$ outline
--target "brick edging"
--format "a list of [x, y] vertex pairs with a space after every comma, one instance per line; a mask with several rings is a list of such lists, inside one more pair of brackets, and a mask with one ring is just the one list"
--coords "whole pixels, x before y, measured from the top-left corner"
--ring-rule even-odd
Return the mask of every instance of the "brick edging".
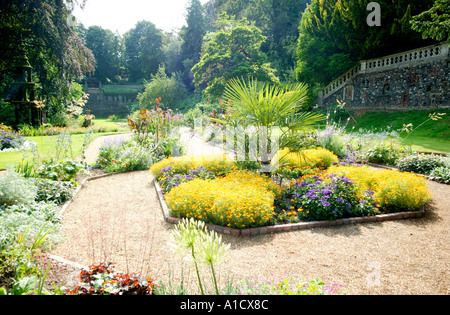
[[[208, 230], [227, 235], [238, 236], [253, 236], [285, 232], [309, 229], [322, 227], [326, 227], [348, 225], [352, 225], [361, 223], [378, 222], [392, 220], [410, 219], [423, 217], [426, 213], [424, 208], [420, 211], [385, 214], [368, 217], [359, 217], [340, 219], [332, 221], [326, 221], [304, 222], [278, 225], [244, 229], [235, 229], [216, 225], [206, 224]], [[157, 181], [155, 179], [154, 183], [165, 221], [171, 224], [177, 224], [182, 222], [182, 219], [176, 218], [170, 216], [170, 211], [167, 205], [161, 188]]]

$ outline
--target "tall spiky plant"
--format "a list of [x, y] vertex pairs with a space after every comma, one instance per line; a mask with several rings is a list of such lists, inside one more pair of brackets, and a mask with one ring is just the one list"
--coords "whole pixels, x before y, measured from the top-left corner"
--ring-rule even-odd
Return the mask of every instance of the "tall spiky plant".
[[[289, 148], [291, 152], [300, 152], [303, 147], [302, 134], [313, 131], [317, 127], [317, 123], [325, 119], [324, 115], [308, 112], [302, 112], [307, 99], [308, 89], [307, 85], [300, 83], [282, 88], [277, 86], [264, 83], [260, 84], [257, 80], [251, 79], [247, 82], [242, 79], [232, 79], [228, 83], [223, 96], [229, 101], [225, 102], [227, 114], [230, 115], [229, 120], [234, 121], [239, 121], [246, 120], [248, 124], [257, 128], [258, 134], [261, 129], [267, 130], [267, 138], [259, 141], [265, 141], [268, 139], [275, 139], [279, 146], [274, 150], [279, 150], [283, 148]], [[271, 165], [271, 160], [266, 152], [260, 152], [262, 165], [265, 166]], [[275, 135], [272, 134], [273, 130], [277, 130]], [[272, 151], [272, 158], [276, 152]], [[267, 167], [262, 167], [265, 169], [270, 169]]]

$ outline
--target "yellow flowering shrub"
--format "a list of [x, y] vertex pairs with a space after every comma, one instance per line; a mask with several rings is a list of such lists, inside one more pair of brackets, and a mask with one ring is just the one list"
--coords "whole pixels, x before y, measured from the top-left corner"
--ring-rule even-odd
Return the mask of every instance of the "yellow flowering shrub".
[[356, 187], [361, 191], [365, 191], [370, 190], [374, 192], [374, 198], [377, 203], [384, 212], [413, 211], [418, 210], [431, 200], [432, 195], [427, 187], [426, 180], [421, 176], [413, 173], [401, 172], [397, 170], [385, 169], [387, 170], [376, 170], [368, 167], [346, 166], [331, 166], [324, 174], [335, 174], [346, 177], [355, 182]]
[[213, 224], [234, 228], [242, 229], [267, 225], [273, 218], [274, 214], [273, 206], [276, 195], [280, 193], [280, 188], [273, 184], [271, 180], [258, 174], [245, 171], [237, 171], [220, 178], [210, 180], [196, 179], [182, 184], [172, 189], [165, 197], [172, 216], [182, 218], [192, 218]]
[[279, 151], [274, 158], [274, 161], [280, 161], [280, 165], [285, 167], [298, 168], [320, 168], [325, 169], [331, 166], [333, 162], [339, 162], [338, 156], [333, 153], [327, 149], [319, 148], [304, 150], [300, 152], [292, 152], [287, 148], [286, 148]]
[[224, 154], [209, 154], [211, 155], [190, 156], [170, 157], [159, 162], [154, 164], [150, 169], [151, 173], [158, 178], [162, 170], [166, 168], [171, 167], [173, 172], [177, 174], [186, 174], [190, 170], [198, 169], [199, 167], [204, 166], [210, 171], [214, 173], [218, 176], [222, 176], [232, 171], [237, 169], [233, 160]]

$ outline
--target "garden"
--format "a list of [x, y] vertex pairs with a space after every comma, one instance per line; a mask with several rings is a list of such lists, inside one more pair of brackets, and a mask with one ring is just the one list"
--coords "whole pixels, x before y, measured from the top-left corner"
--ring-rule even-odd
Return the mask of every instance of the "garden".
[[[340, 225], [346, 222], [378, 222], [383, 215], [400, 214], [402, 219], [423, 216], [432, 196], [428, 188], [427, 179], [448, 185], [449, 164], [447, 156], [418, 154], [404, 148], [393, 149], [392, 134], [337, 132], [330, 132], [328, 128], [338, 128], [327, 123], [327, 117], [315, 113], [297, 114], [306, 90], [301, 84], [284, 91], [266, 85], [256, 90], [256, 82], [234, 81], [226, 91], [229, 101], [221, 103], [217, 112], [200, 112], [206, 122], [215, 131], [226, 125], [235, 125], [245, 118], [248, 125], [262, 129], [273, 124], [280, 127], [271, 136], [279, 145], [270, 154], [262, 147], [250, 154], [253, 135], [247, 135], [240, 143], [237, 136], [231, 141], [217, 131], [215, 137], [203, 135], [209, 143], [224, 139], [224, 154], [183, 156], [184, 145], [175, 130], [196, 118], [174, 113], [159, 106], [160, 99], [156, 99], [152, 109], [142, 107], [128, 117], [128, 129], [134, 133], [131, 137], [119, 134], [104, 141], [93, 164], [73, 159], [71, 133], [65, 132], [56, 135], [54, 159], [44, 160], [35, 152], [31, 164], [25, 158], [0, 177], [2, 281], [2, 294], [149, 294], [193, 294], [180, 284], [163, 284], [151, 278], [140, 278], [131, 273], [124, 274], [114, 271], [114, 264], [103, 262], [81, 272], [79, 285], [71, 288], [55, 287], [49, 291], [43, 286], [51, 264], [44, 268], [45, 253], [64, 241], [63, 208], [83, 186], [83, 180], [97, 174], [122, 174], [134, 171], [144, 171], [148, 177], [153, 176], [164, 197], [159, 201], [167, 207], [169, 217], [176, 219], [170, 237], [175, 252], [189, 256], [195, 267], [200, 294], [216, 294], [259, 293], [262, 289], [271, 294], [340, 294], [346, 292], [341, 285], [327, 285], [317, 278], [304, 282], [296, 277], [286, 276], [281, 280], [270, 278], [254, 282], [249, 292], [250, 278], [244, 277], [232, 283], [220, 284], [216, 277], [217, 267], [230, 252], [230, 246], [221, 239], [237, 230], [241, 238], [278, 231], [273, 227], [281, 227], [280, 232], [298, 229]], [[28, 146], [20, 135], [5, 130], [3, 139], [9, 138], [9, 148]], [[85, 139], [80, 155], [84, 158], [89, 142]], [[210, 275], [199, 272], [200, 264], [210, 270]], [[355, 218], [378, 218], [371, 221], [350, 221]], [[379, 154], [371, 154], [376, 147], [387, 149]], [[266, 110], [254, 112], [253, 102]], [[237, 161], [231, 153], [240, 154], [245, 160]], [[205, 278], [210, 279], [212, 285], [207, 289]], [[250, 160], [255, 154], [259, 160]]]

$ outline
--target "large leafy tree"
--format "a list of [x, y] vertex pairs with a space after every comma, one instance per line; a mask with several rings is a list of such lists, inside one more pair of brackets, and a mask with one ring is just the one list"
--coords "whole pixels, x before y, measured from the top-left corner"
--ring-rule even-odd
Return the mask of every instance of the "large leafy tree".
[[447, 40], [447, 42], [450, 42], [450, 3], [446, 0], [436, 0], [433, 5], [430, 9], [421, 13], [416, 16], [412, 17], [411, 24], [413, 29], [421, 33], [424, 39], [429, 38], [434, 39], [438, 41]]
[[261, 46], [265, 39], [261, 31], [253, 24], [244, 19], [237, 21], [226, 14], [221, 14], [215, 24], [217, 31], [206, 34], [200, 61], [192, 68], [196, 88], [204, 90], [204, 95], [208, 97], [212, 100], [216, 100], [221, 97], [227, 83], [230, 79], [238, 77], [253, 77], [258, 80], [264, 82], [278, 83], [278, 78], [274, 75], [274, 70], [267, 61], [267, 56], [260, 50]]
[[210, 3], [208, 13], [213, 16], [212, 20], [216, 19], [219, 14], [224, 12], [238, 19], [246, 18], [251, 21], [261, 30], [263, 35], [267, 37], [266, 41], [261, 45], [261, 50], [267, 54], [268, 59], [279, 74], [280, 79], [287, 81], [292, 80], [292, 74], [296, 64], [296, 49], [298, 36], [299, 32], [298, 27], [302, 14], [310, 0], [217, 0]]
[[300, 23], [300, 31], [297, 54], [298, 56], [297, 79], [312, 84], [325, 85], [349, 68], [359, 60], [373, 58], [414, 48], [432, 43], [421, 39], [420, 35], [412, 30], [410, 24], [411, 16], [428, 9], [432, 4], [432, 0], [415, 0], [411, 1], [401, 0], [394, 1], [388, 0], [377, 1], [381, 8], [381, 26], [372, 27], [367, 24], [367, 17], [370, 12], [366, 10], [369, 1], [357, 0], [313, 0], [310, 6], [305, 10]]
[[129, 81], [134, 82], [143, 79], [148, 79], [158, 71], [160, 65], [164, 62], [163, 49], [163, 34], [161, 30], [156, 27], [153, 23], [146, 21], [139, 21], [135, 28], [129, 31], [124, 35], [125, 53], [125, 60], [129, 74]]
[[206, 27], [205, 12], [203, 7], [199, 0], [190, 0], [187, 8], [186, 21], [186, 26], [181, 29], [180, 36], [183, 41], [181, 49], [181, 53], [183, 60], [184, 69], [183, 74], [184, 81], [186, 85], [193, 88], [194, 87], [193, 80], [193, 75], [191, 70], [194, 65], [199, 62], [204, 37], [206, 33]]
[[39, 83], [39, 96], [45, 100], [50, 114], [64, 110], [65, 99], [69, 97], [72, 81], [82, 79], [85, 74], [93, 71], [95, 64], [94, 56], [74, 30], [70, 22], [70, 15], [75, 5], [84, 5], [84, 1], [70, 0], [1, 0], [0, 5], [0, 63], [2, 92], [8, 93], [8, 74], [7, 69], [16, 62], [16, 57], [21, 55], [21, 44], [25, 45], [27, 56], [33, 68], [33, 80]]
[[104, 84], [114, 82], [119, 78], [121, 67], [121, 40], [120, 36], [115, 34], [111, 30], [106, 30], [99, 26], [92, 26], [87, 29], [85, 36], [86, 45], [93, 53], [97, 62], [97, 65], [95, 73], [95, 77]]

